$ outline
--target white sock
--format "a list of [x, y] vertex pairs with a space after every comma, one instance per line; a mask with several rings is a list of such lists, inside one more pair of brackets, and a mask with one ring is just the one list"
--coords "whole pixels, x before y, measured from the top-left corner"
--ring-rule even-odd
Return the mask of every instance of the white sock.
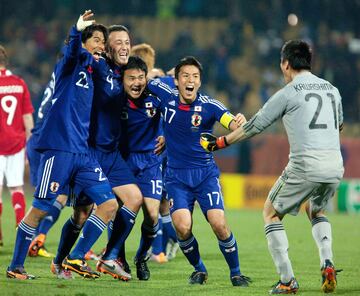
[[323, 265], [326, 259], [329, 259], [332, 263], [333, 261], [332, 244], [332, 236], [331, 225], [326, 217], [318, 217], [313, 219], [312, 218], [311, 224], [312, 222], [312, 234], [315, 241], [319, 250], [320, 262], [320, 266], [324, 266]]
[[278, 273], [280, 275], [280, 279], [282, 283], [288, 283], [294, 275], [290, 260], [288, 256], [288, 249], [289, 245], [286, 233], [283, 226], [281, 222], [278, 222], [265, 225], [265, 232], [268, 243], [268, 248], [272, 257]]

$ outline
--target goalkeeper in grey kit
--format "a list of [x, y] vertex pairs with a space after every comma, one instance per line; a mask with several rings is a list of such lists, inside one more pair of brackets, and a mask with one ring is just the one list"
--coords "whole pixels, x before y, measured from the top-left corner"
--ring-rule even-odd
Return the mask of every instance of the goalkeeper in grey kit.
[[327, 81], [318, 77], [310, 72], [312, 54], [310, 46], [306, 42], [299, 40], [293, 40], [285, 43], [281, 51], [281, 61], [280, 65], [286, 84], [283, 88], [273, 95], [259, 111], [245, 124], [229, 134], [218, 138], [208, 133], [201, 134], [200, 143], [204, 149], [211, 151], [224, 148], [229, 145], [251, 137], [261, 132], [281, 117], [290, 143], [290, 152], [288, 164], [270, 192], [265, 202], [263, 214], [265, 225], [265, 232], [268, 243], [268, 247], [281, 280], [268, 292], [272, 294], [296, 293], [299, 288], [288, 255], [288, 240], [282, 221], [283, 217], [287, 214], [296, 215], [302, 204], [308, 201], [306, 209], [309, 219], [312, 224], [312, 234], [319, 250], [322, 281], [321, 289], [326, 293], [334, 291], [337, 285], [336, 272], [333, 261], [331, 225], [324, 213], [324, 209], [336, 191], [344, 172], [342, 156], [341, 157], [339, 133], [343, 126], [343, 117], [341, 97], [337, 88]]

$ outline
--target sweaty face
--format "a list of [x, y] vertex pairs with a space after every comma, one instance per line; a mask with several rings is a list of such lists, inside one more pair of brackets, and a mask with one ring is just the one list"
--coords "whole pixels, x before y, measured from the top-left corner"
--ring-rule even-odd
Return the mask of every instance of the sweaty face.
[[133, 99], [137, 99], [140, 97], [146, 86], [147, 81], [146, 80], [146, 76], [145, 72], [139, 69], [129, 69], [124, 71], [123, 82], [124, 88], [126, 93]]
[[180, 97], [180, 98], [184, 100], [184, 103], [190, 103], [194, 101], [196, 99], [197, 93], [201, 85], [201, 80], [200, 73], [199, 69], [195, 66], [191, 65], [186, 65], [181, 67], [178, 75], [178, 79], [175, 80], [175, 84], [177, 85], [179, 91]]
[[112, 60], [118, 65], [126, 65], [128, 61], [131, 47], [130, 38], [127, 32], [125, 31], [115, 31], [110, 33], [108, 41], [109, 43], [109, 52]]
[[83, 42], [83, 47], [90, 52], [93, 56], [95, 60], [98, 60], [100, 58], [101, 54], [101, 53], [105, 51], [105, 39], [103, 33], [100, 31], [94, 31], [92, 37], [86, 40], [84, 44]]

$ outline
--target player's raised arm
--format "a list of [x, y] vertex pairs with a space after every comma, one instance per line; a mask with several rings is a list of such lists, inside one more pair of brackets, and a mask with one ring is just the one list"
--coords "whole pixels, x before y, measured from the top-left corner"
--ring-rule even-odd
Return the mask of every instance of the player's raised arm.
[[65, 61], [72, 61], [76, 62], [78, 56], [82, 47], [81, 34], [85, 29], [95, 23], [94, 19], [90, 20], [94, 15], [91, 10], [87, 10], [83, 13], [85, 14], [80, 15], [75, 26], [72, 27], [69, 34], [68, 45], [69, 45], [66, 49], [64, 53]]

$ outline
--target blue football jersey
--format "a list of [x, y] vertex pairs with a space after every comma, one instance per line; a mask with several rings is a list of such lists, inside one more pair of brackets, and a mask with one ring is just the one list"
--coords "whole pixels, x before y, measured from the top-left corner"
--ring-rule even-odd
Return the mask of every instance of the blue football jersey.
[[167, 75], [165, 76], [159, 77], [158, 79], [162, 82], [166, 84], [172, 88], [175, 89], [176, 87], [174, 79], [175, 78], [169, 75]]
[[164, 125], [163, 125], [166, 142], [168, 161], [169, 168], [194, 168], [204, 166], [208, 166], [214, 163], [214, 159], [212, 153], [205, 151], [200, 144], [200, 134], [204, 132], [211, 132], [216, 121], [221, 122], [227, 129], [233, 117], [222, 103], [206, 95], [198, 93], [194, 102], [190, 104], [182, 104], [177, 90], [171, 88], [157, 79], [149, 81], [148, 86], [149, 90], [158, 97], [161, 101], [160, 107], [163, 114]]
[[[156, 96], [151, 95], [141, 98], [134, 100], [128, 99], [126, 105], [123, 109], [122, 115], [123, 127], [123, 135], [120, 148], [123, 154], [126, 155], [129, 153], [149, 152], [154, 150], [157, 142], [156, 140], [158, 136], [162, 135], [161, 121], [160, 100]], [[123, 97], [127, 97], [124, 93]]]
[[120, 78], [120, 69], [117, 65], [110, 64], [104, 59], [100, 59], [99, 63], [94, 63], [94, 72], [93, 76], [94, 86], [94, 94], [93, 105], [91, 113], [91, 117], [89, 141], [90, 146], [104, 152], [111, 152], [118, 149], [121, 135], [121, 113], [124, 101], [120, 95], [122, 91], [122, 84]]
[[55, 83], [53, 98], [54, 103], [44, 121], [41, 130], [37, 147], [38, 150], [46, 150], [50, 149], [70, 152], [75, 153], [83, 153], [87, 151], [88, 147], [87, 141], [89, 134], [90, 114], [93, 97], [92, 64], [94, 60], [91, 54], [86, 50], [82, 48], [81, 38], [81, 34], [74, 26], [70, 32], [70, 38], [69, 45], [65, 47], [63, 51], [64, 55], [57, 64], [54, 71]]
[[53, 97], [55, 82], [55, 73], [53, 72], [50, 80], [46, 86], [43, 95], [37, 114], [34, 127], [31, 132], [32, 136], [37, 135], [39, 135], [42, 125], [51, 107], [52, 107], [53, 101], [52, 102]]

